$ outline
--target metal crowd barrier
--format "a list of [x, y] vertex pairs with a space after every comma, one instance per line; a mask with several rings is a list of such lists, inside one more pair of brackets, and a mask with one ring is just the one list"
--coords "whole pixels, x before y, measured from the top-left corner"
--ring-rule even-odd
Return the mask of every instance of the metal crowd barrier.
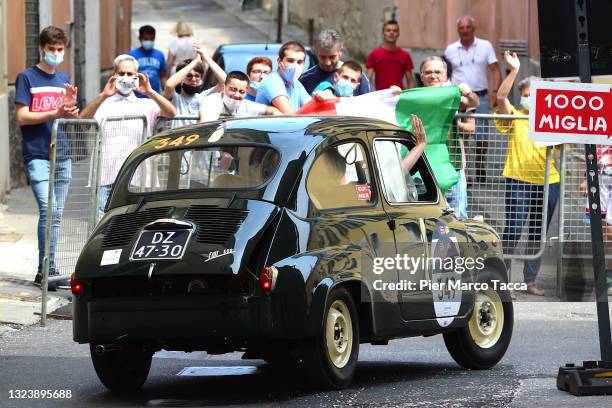
[[98, 160], [98, 147], [100, 140], [99, 126], [96, 120], [74, 120], [60, 119], [55, 121], [52, 130], [50, 149], [50, 168], [48, 202], [45, 233], [45, 253], [43, 266], [41, 324], [46, 325], [46, 303], [48, 282], [61, 280], [69, 278], [83, 246], [95, 226], [95, 216], [92, 198], [94, 192], [89, 184], [91, 169], [96, 169], [95, 164]]
[[[561, 152], [562, 174], [560, 208], [560, 231], [559, 238], [560, 254], [557, 265], [558, 275], [558, 287], [565, 291], [559, 294], [572, 300], [579, 300], [580, 295], [585, 296], [591, 293], [593, 285], [592, 260], [592, 249], [589, 214], [587, 210], [587, 198], [581, 191], [581, 185], [586, 178], [585, 149], [584, 144], [565, 144]], [[612, 258], [605, 227], [603, 237], [605, 248], [605, 256], [608, 263]], [[602, 181], [601, 174], [599, 180], [601, 185]]]
[[53, 127], [50, 149], [50, 169], [48, 207], [45, 234], [45, 253], [42, 286], [43, 290], [41, 314], [41, 325], [46, 325], [47, 282], [68, 279], [73, 271], [81, 251], [99, 219], [106, 201], [99, 196], [114, 183], [117, 172], [125, 160], [133, 150], [145, 141], [150, 132], [147, 125], [147, 118], [143, 115], [137, 116], [116, 116], [105, 118], [99, 126], [97, 120], [56, 120]]
[[[529, 187], [538, 191], [522, 195], [532, 204], [521, 207], [507, 205], [509, 185], [510, 181], [504, 175], [504, 169], [507, 158], [509, 138], [517, 121], [527, 121], [529, 116], [478, 114], [458, 114], [456, 120], [475, 121], [473, 131], [461, 132], [455, 122], [449, 144], [449, 152], [452, 160], [460, 162], [460, 155], [464, 156], [465, 175], [467, 179], [467, 214], [470, 219], [476, 216], [482, 216], [487, 223], [494, 227], [504, 241], [516, 244], [512, 252], [507, 250], [508, 245], [504, 245], [504, 258], [509, 259], [533, 260], [541, 257], [545, 250], [547, 233], [546, 222], [548, 217], [549, 183], [552, 161], [552, 147], [546, 147], [546, 169], [539, 169], [535, 167], [525, 174], [532, 182], [540, 182], [541, 187]], [[513, 194], [514, 202], [521, 202], [518, 190], [522, 187], [515, 185]], [[480, 138], [485, 138], [486, 144], [481, 143]], [[517, 229], [522, 231], [517, 235]], [[463, 140], [462, 144], [456, 140]]]

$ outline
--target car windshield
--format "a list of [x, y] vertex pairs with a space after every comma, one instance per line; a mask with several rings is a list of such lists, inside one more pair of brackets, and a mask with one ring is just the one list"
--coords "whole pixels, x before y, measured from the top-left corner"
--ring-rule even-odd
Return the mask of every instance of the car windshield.
[[208, 148], [176, 150], [158, 153], [148, 157], [139, 164], [131, 179], [128, 191], [136, 193], [200, 189], [253, 189], [267, 182], [272, 176], [278, 167], [280, 160], [279, 152], [269, 147], [261, 146], [221, 146]]

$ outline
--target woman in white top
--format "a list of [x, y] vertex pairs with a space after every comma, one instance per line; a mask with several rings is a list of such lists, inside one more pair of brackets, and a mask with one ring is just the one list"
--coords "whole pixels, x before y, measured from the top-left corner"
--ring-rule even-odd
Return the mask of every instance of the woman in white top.
[[189, 24], [182, 20], [176, 24], [176, 25], [172, 32], [173, 34], [177, 36], [172, 42], [169, 47], [167, 59], [167, 64], [169, 71], [168, 77], [172, 75], [176, 72], [176, 65], [180, 62], [186, 59], [193, 59], [197, 56], [193, 46], [195, 40], [193, 36], [193, 31]]

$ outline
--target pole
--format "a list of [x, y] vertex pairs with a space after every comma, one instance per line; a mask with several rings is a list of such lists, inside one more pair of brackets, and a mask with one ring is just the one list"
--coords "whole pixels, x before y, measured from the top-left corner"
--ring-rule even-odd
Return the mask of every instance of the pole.
[[[600, 346], [601, 357], [602, 361], [612, 362], [612, 351], [610, 322], [605, 269], [605, 260], [600, 200], [596, 145], [585, 145], [586, 166], [588, 198], [594, 271]], [[575, 0], [576, 33], [578, 42], [579, 71], [581, 83], [591, 83], [590, 58], [586, 2], [585, 0]]]
[[309, 19], [308, 20], [308, 29], [309, 41], [309, 45], [312, 47], [314, 44], [314, 20], [315, 19], [311, 18]]
[[277, 33], [276, 42], [278, 43], [282, 43], [282, 32], [283, 12], [283, 0], [278, 0], [278, 4], [277, 23]]

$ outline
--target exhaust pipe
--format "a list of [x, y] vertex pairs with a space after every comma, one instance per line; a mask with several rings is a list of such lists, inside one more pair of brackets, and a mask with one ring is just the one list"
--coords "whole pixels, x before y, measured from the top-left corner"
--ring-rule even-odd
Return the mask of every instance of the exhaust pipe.
[[95, 353], [100, 356], [104, 355], [106, 353], [118, 350], [122, 349], [119, 345], [113, 344], [109, 344], [103, 345], [105, 344], [100, 344], [95, 347]]

